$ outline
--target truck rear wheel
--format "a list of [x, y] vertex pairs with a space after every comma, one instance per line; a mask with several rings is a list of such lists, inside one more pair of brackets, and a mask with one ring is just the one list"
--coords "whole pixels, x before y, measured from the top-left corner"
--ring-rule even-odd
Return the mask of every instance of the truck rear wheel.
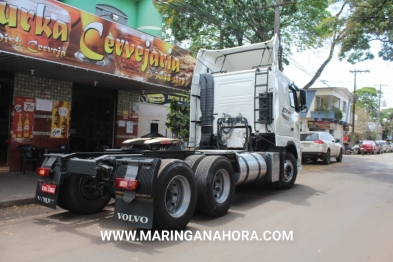
[[286, 152], [285, 157], [283, 171], [280, 175], [280, 181], [276, 183], [276, 187], [280, 189], [287, 189], [291, 188], [294, 184], [297, 177], [298, 170], [297, 167], [297, 162], [295, 158], [292, 153]]
[[192, 217], [195, 209], [197, 198], [197, 189], [193, 171], [186, 163], [180, 160], [170, 159], [162, 160], [160, 169], [158, 173], [158, 186], [154, 202], [154, 222], [153, 226], [157, 229], [174, 230], [182, 229], [188, 224]]
[[67, 194], [68, 194], [67, 190], [69, 186], [68, 184], [69, 182], [68, 177], [64, 177], [66, 178], [63, 178], [63, 182], [60, 187], [58, 195], [57, 204], [60, 208], [67, 210], [70, 210], [70, 206], [68, 202], [68, 199]]
[[192, 155], [190, 156], [185, 159], [185, 163], [187, 163], [194, 171], [195, 172], [197, 167], [202, 160], [204, 157], [205, 159], [205, 155]]
[[100, 212], [108, 203], [112, 197], [109, 194], [102, 197], [100, 190], [94, 186], [94, 178], [77, 174], [71, 174], [67, 179], [65, 185], [63, 199], [63, 204], [71, 211], [76, 213], [87, 214], [91, 214]]
[[196, 170], [196, 178], [198, 190], [198, 196], [197, 209], [201, 212], [208, 215], [218, 217], [226, 214], [231, 205], [234, 196], [235, 190], [234, 173], [233, 168], [229, 160], [222, 156], [208, 156], [203, 158]]

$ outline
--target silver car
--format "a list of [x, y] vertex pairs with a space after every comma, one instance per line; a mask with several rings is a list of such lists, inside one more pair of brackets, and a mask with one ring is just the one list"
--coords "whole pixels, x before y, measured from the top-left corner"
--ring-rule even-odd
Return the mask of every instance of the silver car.
[[389, 152], [392, 153], [393, 151], [393, 143], [390, 141], [387, 142], [389, 148]]
[[387, 142], [388, 141], [382, 140], [375, 140], [376, 143], [380, 145], [381, 149], [381, 152], [386, 153], [391, 152], [391, 148]]
[[309, 131], [307, 132], [301, 132], [300, 137], [302, 149], [302, 159], [303, 161], [307, 160], [311, 160], [315, 162], [319, 159], [323, 160], [324, 164], [329, 164], [332, 157], [336, 158], [336, 162], [341, 162], [343, 153], [342, 145], [329, 133], [320, 131]]

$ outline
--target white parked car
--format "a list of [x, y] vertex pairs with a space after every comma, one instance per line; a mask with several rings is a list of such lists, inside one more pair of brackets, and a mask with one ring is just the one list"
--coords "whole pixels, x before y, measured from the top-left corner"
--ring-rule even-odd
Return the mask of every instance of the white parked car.
[[389, 141], [388, 144], [390, 151], [388, 152], [392, 153], [393, 151], [393, 143]]
[[343, 153], [342, 145], [329, 133], [321, 131], [310, 131], [306, 132], [301, 132], [300, 137], [302, 149], [302, 161], [309, 160], [313, 160], [315, 163], [319, 159], [323, 160], [324, 164], [329, 164], [332, 157], [336, 158], [337, 163], [342, 161]]
[[386, 153], [391, 152], [391, 147], [389, 145], [387, 141], [383, 140], [375, 140], [375, 142], [381, 146], [381, 152]]

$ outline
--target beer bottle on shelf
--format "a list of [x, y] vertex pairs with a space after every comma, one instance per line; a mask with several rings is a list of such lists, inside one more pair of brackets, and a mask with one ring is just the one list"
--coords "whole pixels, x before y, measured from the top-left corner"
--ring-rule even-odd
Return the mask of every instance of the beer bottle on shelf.
[[59, 121], [59, 110], [58, 109], [54, 109], [56, 110], [54, 117], [54, 124], [57, 128], [58, 127]]
[[61, 135], [64, 136], [65, 136], [67, 130], [66, 129], [67, 125], [66, 127], [66, 118], [64, 117], [62, 122], [61, 125]]
[[30, 122], [29, 115], [30, 114], [26, 113], [24, 121], [23, 130], [23, 137], [25, 138], [29, 138], [30, 136]]
[[19, 114], [19, 117], [17, 125], [17, 129], [16, 136], [17, 138], [21, 138], [22, 136], [22, 129], [23, 131], [22, 122], [22, 114]]

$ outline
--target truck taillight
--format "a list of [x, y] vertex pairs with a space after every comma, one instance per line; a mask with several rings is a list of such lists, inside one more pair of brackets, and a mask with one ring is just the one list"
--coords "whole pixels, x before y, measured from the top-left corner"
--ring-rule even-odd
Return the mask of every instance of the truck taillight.
[[172, 141], [170, 140], [164, 140], [159, 143], [161, 144], [172, 144]]
[[116, 178], [115, 183], [115, 187], [116, 189], [131, 190], [136, 190], [138, 183], [138, 181], [134, 180], [127, 179], [121, 178]]
[[317, 144], [323, 144], [325, 143], [321, 140], [314, 140], [313, 142]]
[[50, 172], [50, 169], [48, 168], [38, 168], [36, 172], [38, 176], [46, 177], [49, 176]]

